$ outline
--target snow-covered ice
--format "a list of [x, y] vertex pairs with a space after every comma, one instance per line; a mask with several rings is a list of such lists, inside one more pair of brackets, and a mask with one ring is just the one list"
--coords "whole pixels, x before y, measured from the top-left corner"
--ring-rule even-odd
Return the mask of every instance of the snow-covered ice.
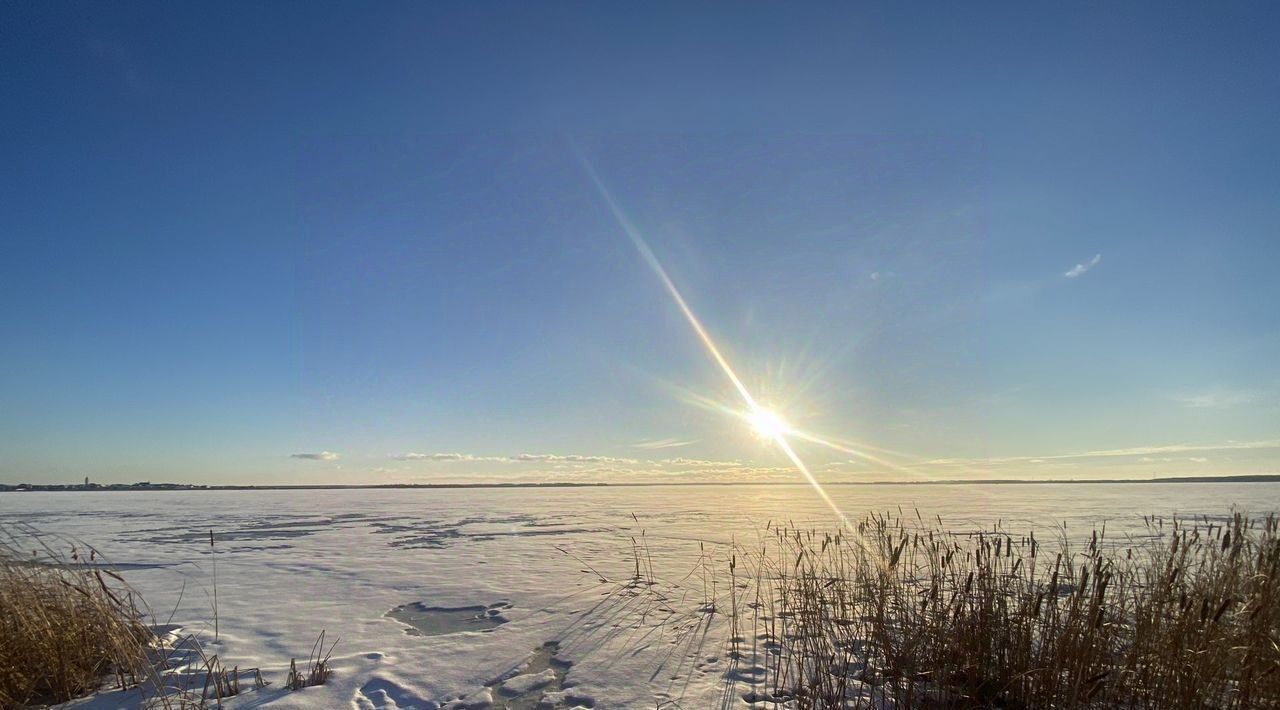
[[[24, 523], [95, 546], [144, 595], [156, 619], [180, 633], [193, 633], [229, 667], [260, 668], [269, 686], [245, 691], [226, 707], [393, 709], [428, 708], [697, 708], [721, 706], [723, 697], [746, 709], [757, 671], [730, 658], [724, 615], [703, 604], [701, 580], [684, 579], [705, 553], [722, 569], [730, 541], [752, 541], [769, 520], [831, 528], [837, 521], [810, 488], [799, 486], [766, 486], [264, 491], [190, 491], [0, 494], [0, 523]], [[1253, 512], [1280, 510], [1280, 484], [991, 485], [987, 486], [842, 486], [829, 491], [851, 518], [870, 510], [918, 509], [955, 529], [988, 528], [998, 520], [1012, 531], [1066, 524], [1068, 532], [1106, 521], [1110, 532], [1137, 528], [1143, 514], [1222, 514], [1234, 505]], [[291, 692], [283, 687], [291, 658], [305, 659], [321, 629], [337, 643], [327, 684]], [[83, 708], [136, 707], [137, 696], [112, 690], [71, 704]], [[643, 545], [654, 570], [654, 588], [628, 584], [634, 573], [633, 539]], [[218, 637], [214, 639], [211, 555], [217, 555]]]

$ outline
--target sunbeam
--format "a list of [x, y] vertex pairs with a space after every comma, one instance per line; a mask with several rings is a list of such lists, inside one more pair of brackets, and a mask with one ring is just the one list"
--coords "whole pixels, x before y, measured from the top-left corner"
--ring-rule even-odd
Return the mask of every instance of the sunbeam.
[[[788, 437], [825, 447], [881, 466], [891, 471], [908, 475], [918, 479], [929, 478], [926, 474], [908, 466], [868, 452], [867, 450], [919, 461], [918, 456], [862, 443], [836, 439], [799, 428], [783, 421]], [[759, 433], [761, 429], [760, 420], [761, 413], [770, 410], [757, 408], [756, 412], [738, 410], [705, 396], [673, 383], [665, 382], [665, 386], [673, 390], [678, 398], [687, 403], [701, 408], [742, 419]]]
[[757, 407], [755, 400], [728, 363], [700, 322], [643, 237], [626, 216], [599, 177], [590, 162], [582, 157], [582, 164], [616, 221], [649, 266], [659, 278], [705, 347], [735, 387], [749, 407], [753, 412]]
[[756, 433], [762, 437], [770, 439], [775, 439], [790, 433], [791, 428], [776, 412], [763, 408], [759, 408], [749, 415], [749, 420]]
[[791, 430], [791, 434], [796, 438], [823, 446], [885, 467], [896, 472], [906, 474], [918, 478], [928, 477], [909, 467], [866, 452], [861, 448], [875, 448], [873, 447], [863, 447], [855, 448], [842, 442], [833, 441], [811, 433], [798, 430]]
[[748, 409], [747, 416], [758, 432], [771, 437], [829, 508], [833, 511], [846, 529], [853, 529], [844, 513], [824, 489], [785, 438], [790, 430], [776, 414], [760, 407], [707, 332], [637, 228], [632, 224], [587, 159], [579, 153], [583, 167], [620, 227], [661, 282], [709, 353], [740, 394]]

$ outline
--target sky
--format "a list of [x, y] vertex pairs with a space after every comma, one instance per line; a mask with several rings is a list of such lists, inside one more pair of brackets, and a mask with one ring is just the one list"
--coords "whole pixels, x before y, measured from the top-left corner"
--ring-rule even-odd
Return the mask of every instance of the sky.
[[821, 481], [1129, 477], [1280, 473], [1280, 43], [1276, 3], [812, 3], [3, 3], [0, 10], [0, 482], [389, 483], [475, 482], [798, 481], [792, 461], [740, 416], [750, 409], [658, 275], [661, 268], [754, 400], [784, 418], [795, 452]]

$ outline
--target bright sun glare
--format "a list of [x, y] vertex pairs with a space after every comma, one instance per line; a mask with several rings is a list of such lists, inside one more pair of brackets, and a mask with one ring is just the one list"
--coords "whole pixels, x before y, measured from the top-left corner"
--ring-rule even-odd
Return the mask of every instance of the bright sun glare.
[[788, 433], [791, 429], [778, 414], [768, 409], [759, 408], [749, 415], [749, 421], [758, 435], [764, 438], [777, 439]]

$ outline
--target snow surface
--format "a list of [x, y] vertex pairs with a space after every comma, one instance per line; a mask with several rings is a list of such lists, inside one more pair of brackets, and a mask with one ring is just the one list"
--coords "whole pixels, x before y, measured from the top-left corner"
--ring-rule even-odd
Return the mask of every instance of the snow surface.
[[[729, 660], [724, 615], [703, 604], [701, 578], [687, 578], [702, 553], [713, 555], [722, 575], [728, 542], [751, 542], [770, 520], [832, 529], [838, 522], [811, 489], [804, 486], [613, 487], [609, 488], [135, 492], [0, 494], [0, 523], [30, 523], [44, 532], [80, 540], [99, 549], [146, 599], [157, 621], [180, 634], [196, 633], [206, 653], [217, 653], [227, 667], [260, 668], [269, 686], [241, 692], [226, 707], [399, 709], [418, 708], [747, 708], [757, 668]], [[868, 510], [918, 509], [954, 529], [988, 529], [997, 519], [1012, 531], [1066, 524], [1069, 532], [1107, 521], [1109, 535], [1140, 526], [1142, 514], [1224, 514], [1233, 504], [1253, 513], [1280, 510], [1280, 484], [982, 485], [978, 486], [842, 486], [828, 489], [845, 512], [855, 519]], [[414, 609], [494, 609], [504, 623], [476, 623], [476, 628], [425, 635], [387, 614], [407, 604]], [[332, 659], [333, 677], [324, 685], [291, 692], [283, 687], [291, 658], [305, 659], [321, 629], [338, 642]], [[634, 573], [633, 538], [647, 549], [661, 597], [627, 583]], [[70, 705], [80, 708], [138, 707], [136, 694], [108, 691]], [[218, 636], [213, 635], [211, 529], [216, 536]]]

